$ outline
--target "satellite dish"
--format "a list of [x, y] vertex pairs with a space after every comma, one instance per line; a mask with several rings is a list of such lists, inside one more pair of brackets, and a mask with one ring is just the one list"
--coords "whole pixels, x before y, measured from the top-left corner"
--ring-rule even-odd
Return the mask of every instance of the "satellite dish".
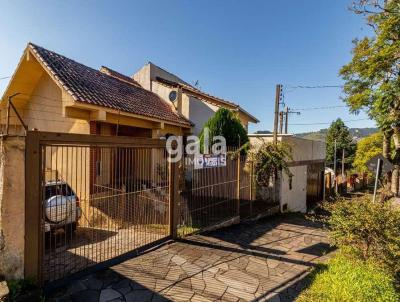
[[169, 99], [172, 103], [173, 102], [176, 100], [177, 96], [177, 92], [175, 91], [171, 91], [169, 94]]

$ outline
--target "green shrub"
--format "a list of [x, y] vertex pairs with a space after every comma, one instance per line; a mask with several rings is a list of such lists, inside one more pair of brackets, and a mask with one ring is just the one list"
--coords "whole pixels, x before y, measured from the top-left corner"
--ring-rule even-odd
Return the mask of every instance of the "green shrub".
[[339, 253], [325, 265], [321, 266], [309, 275], [311, 286], [303, 291], [296, 301], [299, 302], [341, 302], [347, 301], [356, 302], [384, 302], [399, 301], [400, 297], [396, 291], [394, 285], [394, 281], [391, 275], [371, 264], [358, 260], [347, 257]]
[[205, 128], [208, 128], [209, 132], [209, 146], [211, 146], [213, 142], [213, 138], [216, 136], [222, 136], [225, 138], [227, 147], [239, 147], [245, 145], [249, 141], [246, 130], [241, 123], [239, 119], [237, 114], [230, 110], [224, 108], [220, 108], [204, 125], [202, 130], [200, 134], [200, 148], [203, 153], [205, 135], [204, 134]]
[[391, 201], [383, 203], [372, 203], [369, 195], [364, 197], [347, 201], [337, 201], [331, 208], [331, 215], [329, 222], [331, 230], [330, 235], [333, 244], [355, 256], [365, 261], [369, 260], [389, 270], [399, 279], [400, 273], [400, 209], [392, 205]]

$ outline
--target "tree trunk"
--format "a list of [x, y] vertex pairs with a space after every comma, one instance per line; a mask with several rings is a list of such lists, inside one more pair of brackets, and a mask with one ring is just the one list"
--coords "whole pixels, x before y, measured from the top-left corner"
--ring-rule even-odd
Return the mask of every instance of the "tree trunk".
[[399, 188], [400, 164], [400, 126], [396, 126], [394, 129], [393, 137], [395, 149], [395, 153], [392, 162], [394, 166], [392, 174], [392, 180], [391, 189], [395, 196], [398, 196], [399, 192]]
[[390, 155], [390, 150], [391, 136], [392, 136], [390, 132], [386, 131], [383, 134], [383, 155], [386, 159], [391, 160]]
[[[393, 131], [384, 131], [383, 134], [383, 148], [382, 153], [384, 158], [388, 159], [391, 163], [392, 162], [391, 155], [390, 156], [391, 143], [391, 139], [393, 135]], [[392, 171], [390, 171], [385, 175], [384, 180], [384, 184], [385, 192], [387, 189], [387, 192], [391, 192], [392, 184]]]

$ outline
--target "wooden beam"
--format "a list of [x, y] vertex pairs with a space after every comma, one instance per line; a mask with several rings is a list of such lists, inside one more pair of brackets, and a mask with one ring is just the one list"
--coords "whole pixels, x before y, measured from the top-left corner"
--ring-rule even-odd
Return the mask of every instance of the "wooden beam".
[[129, 147], [165, 147], [165, 140], [146, 138], [127, 137], [121, 136], [100, 136], [81, 134], [71, 134], [51, 132], [45, 132], [27, 131], [32, 136], [37, 137], [36, 139], [40, 140], [41, 143], [51, 143], [55, 145], [60, 144], [60, 145], [65, 144], [81, 146], [104, 145], [111, 144], [116, 147], [118, 146]]
[[93, 111], [90, 111], [90, 120], [93, 121], [106, 121], [107, 119], [107, 114], [105, 110], [97, 110]]

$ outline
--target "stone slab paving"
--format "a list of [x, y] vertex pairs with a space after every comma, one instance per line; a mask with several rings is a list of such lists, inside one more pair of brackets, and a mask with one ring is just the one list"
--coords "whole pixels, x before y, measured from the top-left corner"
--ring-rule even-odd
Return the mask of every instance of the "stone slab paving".
[[205, 234], [190, 236], [179, 242], [175, 242], [102, 271], [88, 275], [71, 283], [66, 287], [58, 289], [47, 298], [51, 301], [138, 301], [142, 302], [169, 301], [270, 301], [278, 302], [293, 301], [305, 286], [304, 277], [316, 263], [325, 261], [329, 256], [330, 249], [325, 231], [318, 225], [308, 221], [300, 216], [281, 216], [262, 220], [253, 224], [242, 224]]
[[109, 230], [93, 228], [78, 227], [75, 233], [66, 235], [62, 233], [60, 236], [54, 236], [47, 240], [42, 266], [43, 266], [43, 274], [44, 280], [48, 281], [56, 280], [69, 275], [69, 274], [77, 272], [96, 263], [108, 260], [150, 243], [168, 236], [166, 227], [158, 231], [138, 225], [133, 225], [128, 228], [116, 228]]

